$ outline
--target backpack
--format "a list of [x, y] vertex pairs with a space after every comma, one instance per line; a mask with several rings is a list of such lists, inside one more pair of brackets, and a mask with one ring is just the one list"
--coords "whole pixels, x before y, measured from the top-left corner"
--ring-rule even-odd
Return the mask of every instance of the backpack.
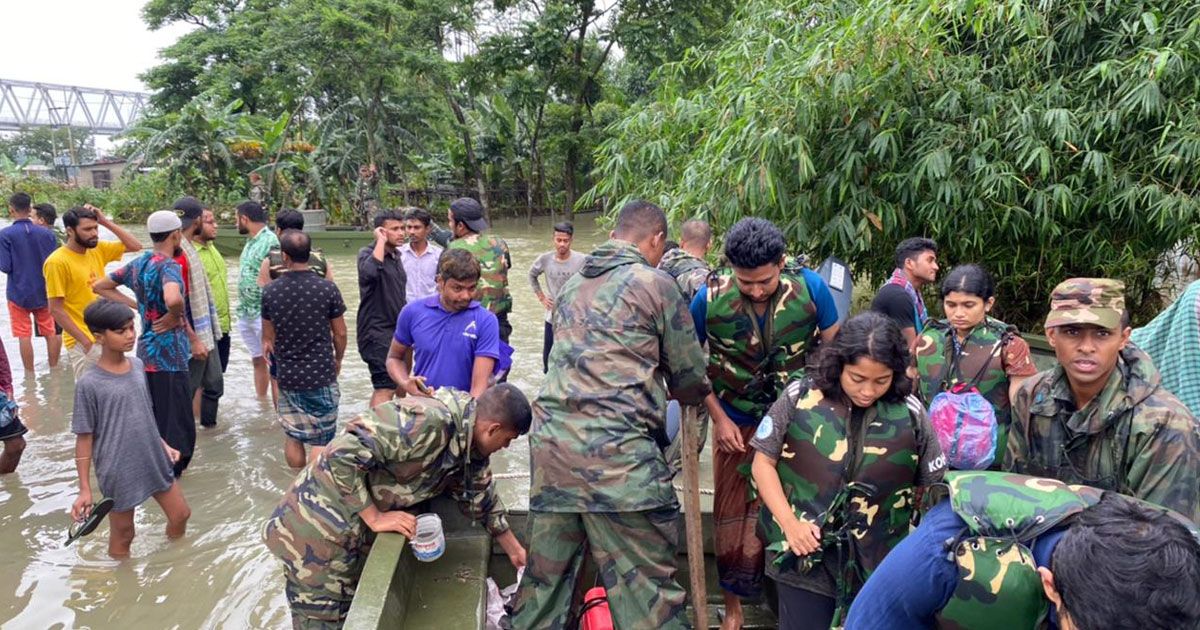
[[[929, 405], [929, 419], [950, 468], [960, 470], [985, 470], [992, 464], [998, 454], [998, 424], [994, 407], [979, 391], [977, 386], [997, 354], [1007, 343], [1009, 336], [1005, 335], [995, 344], [991, 354], [978, 373], [968, 382], [960, 383], [935, 395]], [[959, 355], [956, 351], [953, 365], [946, 372], [946, 379], [953, 373]]]

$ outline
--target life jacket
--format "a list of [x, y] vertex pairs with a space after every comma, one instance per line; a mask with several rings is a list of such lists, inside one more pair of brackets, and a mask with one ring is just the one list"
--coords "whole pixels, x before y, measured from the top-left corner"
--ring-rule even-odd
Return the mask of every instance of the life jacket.
[[919, 471], [919, 448], [915, 425], [920, 405], [913, 397], [899, 403], [880, 401], [864, 412], [859, 422], [854, 422], [850, 405], [828, 398], [808, 380], [789, 384], [788, 400], [796, 400], [776, 468], [784, 493], [798, 518], [817, 523], [822, 535], [822, 549], [801, 559], [787, 550], [786, 538], [765, 504], [760, 511], [758, 526], [768, 550], [777, 553], [771, 561], [782, 571], [810, 572], [823, 563], [833, 575], [837, 586], [838, 611], [835, 620], [843, 618], [855, 594], [887, 553], [908, 534], [914, 509], [914, 490]]
[[[946, 629], [997, 630], [1040, 627], [1049, 610], [1031, 548], [1035, 538], [1066, 524], [1083, 510], [1099, 502], [1103, 491], [1092, 487], [1066, 484], [1058, 480], [994, 471], [953, 471], [946, 474], [944, 486], [949, 492], [951, 508], [966, 523], [966, 531], [955, 540], [947, 541], [946, 550], [957, 564], [958, 576], [954, 591], [946, 605], [936, 616], [938, 627]], [[1172, 516], [1200, 538], [1200, 530], [1184, 517], [1169, 511]]]
[[1011, 403], [1009, 395], [1009, 380], [1004, 368], [1002, 356], [1005, 346], [1016, 332], [1016, 328], [989, 317], [975, 327], [964, 342], [957, 356], [951, 337], [955, 332], [952, 326], [944, 320], [929, 320], [919, 340], [914, 354], [919, 375], [917, 394], [927, 408], [937, 394], [947, 391], [960, 384], [972, 384], [994, 409], [998, 430], [995, 442], [999, 450], [992, 469], [997, 469], [1003, 458], [1003, 451], [1011, 421]]
[[463, 249], [471, 253], [480, 263], [481, 273], [476, 294], [476, 298], [482, 306], [498, 316], [509, 313], [512, 309], [512, 300], [508, 285], [509, 254], [507, 245], [503, 240], [490, 234], [472, 234], [450, 241], [449, 247]]
[[707, 306], [706, 325], [709, 350], [708, 376], [718, 397], [740, 411], [758, 420], [764, 415], [788, 382], [802, 378], [808, 346], [817, 329], [816, 307], [801, 274], [781, 273], [778, 289], [767, 305], [765, 326], [761, 328], [752, 302], [744, 297], [737, 285], [733, 270], [723, 269], [711, 273], [707, 281]]
[[[273, 248], [269, 250], [268, 259], [268, 272], [271, 280], [277, 279], [284, 273], [289, 271], [283, 260], [281, 249], [277, 248]], [[326, 277], [328, 264], [323, 252], [319, 249], [313, 249], [310, 254], [308, 265], [309, 270], [323, 278]]]

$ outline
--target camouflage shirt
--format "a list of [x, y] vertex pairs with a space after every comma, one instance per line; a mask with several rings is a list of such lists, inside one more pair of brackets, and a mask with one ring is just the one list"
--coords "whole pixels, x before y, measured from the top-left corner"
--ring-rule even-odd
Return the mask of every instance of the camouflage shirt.
[[468, 394], [456, 390], [438, 389], [434, 398], [408, 397], [381, 406], [349, 423], [315, 461], [300, 473], [267, 523], [266, 534], [285, 529], [294, 540], [320, 538], [350, 549], [359, 546], [367, 528], [357, 513], [373, 503], [381, 511], [406, 509], [449, 491], [471, 517], [482, 520], [493, 536], [509, 530], [504, 507], [496, 493], [487, 459], [479, 457], [470, 447], [475, 405]]
[[691, 299], [704, 284], [711, 270], [705, 261], [692, 255], [680, 247], [666, 252], [657, 267], [675, 278], [686, 298]]
[[462, 249], [471, 253], [480, 263], [481, 271], [476, 297], [480, 304], [499, 317], [508, 314], [512, 309], [512, 299], [508, 284], [508, 271], [511, 267], [511, 257], [507, 243], [502, 239], [490, 234], [485, 235], [474, 233], [450, 241], [448, 248]]
[[1037, 374], [1022, 385], [1012, 405], [1012, 421], [1004, 470], [1117, 491], [1173, 510], [1200, 521], [1200, 426], [1185, 406], [1175, 396], [1161, 387], [1159, 374], [1143, 351], [1130, 344], [1123, 352], [1103, 391], [1082, 409], [1076, 409], [1067, 377], [1061, 366]]
[[552, 322], [555, 342], [549, 359], [550, 371], [534, 405], [530, 444], [533, 473], [530, 492], [530, 510], [553, 512], [610, 512], [641, 511], [674, 505], [678, 502], [671, 484], [672, 475], [665, 456], [665, 414], [667, 390], [683, 404], [699, 404], [711, 390], [705, 374], [706, 357], [699, 344], [686, 302], [671, 275], [652, 267], [631, 243], [610, 239], [590, 255], [579, 273], [566, 282], [558, 297]]

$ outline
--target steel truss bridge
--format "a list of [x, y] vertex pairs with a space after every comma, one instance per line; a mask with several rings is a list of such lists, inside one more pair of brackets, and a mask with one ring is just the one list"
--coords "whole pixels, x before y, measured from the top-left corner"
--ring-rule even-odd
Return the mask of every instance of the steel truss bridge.
[[87, 129], [96, 135], [114, 135], [131, 127], [147, 107], [149, 95], [144, 93], [12, 80], [0, 79], [0, 131], [14, 131], [29, 127], [54, 127], [69, 126]]

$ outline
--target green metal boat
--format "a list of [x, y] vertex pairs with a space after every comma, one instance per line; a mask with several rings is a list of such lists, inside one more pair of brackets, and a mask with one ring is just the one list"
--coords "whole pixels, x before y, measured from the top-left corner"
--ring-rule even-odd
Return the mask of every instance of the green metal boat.
[[[374, 241], [374, 235], [372, 231], [346, 226], [326, 226], [324, 230], [307, 232], [313, 241], [313, 246], [327, 253], [355, 254], [361, 247], [369, 245]], [[223, 227], [218, 229], [215, 246], [223, 256], [239, 257], [248, 235], [239, 234], [236, 228], [228, 227]]]
[[[446, 540], [446, 552], [435, 562], [424, 563], [416, 560], [403, 536], [396, 534], [380, 534], [371, 549], [345, 626], [346, 630], [377, 630], [430, 628], [485, 629], [487, 597], [486, 579], [491, 576], [501, 589], [515, 582], [516, 575], [506, 555], [481, 527], [471, 524], [454, 503], [446, 499], [436, 499], [430, 509], [442, 517]], [[711, 545], [712, 535], [711, 496], [701, 496], [704, 533], [708, 606], [711, 628], [719, 627], [718, 611], [722, 602]], [[762, 604], [746, 607], [744, 628], [777, 628], [776, 620], [769, 604], [770, 594]], [[678, 580], [681, 585], [689, 584], [683, 521], [681, 517], [679, 534], [680, 548]], [[526, 532], [527, 512], [510, 510], [509, 520], [515, 534], [527, 547]], [[595, 583], [595, 567], [585, 567], [579, 585], [589, 587]]]

